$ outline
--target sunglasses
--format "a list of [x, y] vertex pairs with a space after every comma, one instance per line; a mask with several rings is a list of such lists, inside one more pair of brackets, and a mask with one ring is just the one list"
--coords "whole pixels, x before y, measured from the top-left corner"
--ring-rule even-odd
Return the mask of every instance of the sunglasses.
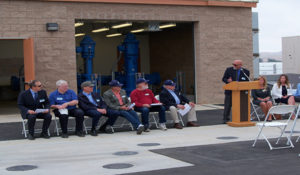
[[236, 67], [236, 66], [240, 66], [237, 64], [231, 64]]

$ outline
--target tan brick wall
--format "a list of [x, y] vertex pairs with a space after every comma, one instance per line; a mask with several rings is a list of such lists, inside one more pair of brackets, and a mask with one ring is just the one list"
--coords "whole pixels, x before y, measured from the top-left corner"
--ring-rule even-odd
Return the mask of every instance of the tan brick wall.
[[[36, 73], [37, 78], [45, 82], [47, 90], [52, 91], [55, 87], [55, 81], [59, 79], [65, 79], [69, 81], [71, 88], [76, 89], [76, 61], [75, 54], [74, 19], [128, 20], [145, 20], [174, 21], [196, 21], [194, 30], [195, 38], [197, 97], [198, 103], [221, 103], [223, 99], [221, 78], [225, 68], [231, 64], [232, 60], [238, 58], [244, 60], [246, 67], [252, 70], [252, 43], [251, 20], [251, 8], [209, 7], [144, 5], [116, 4], [88, 3], [71, 3], [47, 2], [25, 1], [5, 1], [0, 1], [0, 37], [33, 37], [35, 42]], [[57, 22], [61, 29], [57, 32], [47, 32], [45, 26], [46, 22]]]

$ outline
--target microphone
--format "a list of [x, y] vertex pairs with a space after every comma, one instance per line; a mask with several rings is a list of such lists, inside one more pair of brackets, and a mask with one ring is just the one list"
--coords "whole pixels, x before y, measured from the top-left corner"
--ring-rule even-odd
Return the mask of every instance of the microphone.
[[247, 76], [243, 70], [243, 68], [239, 69], [241, 70], [244, 75], [245, 75], [249, 82], [250, 81], [251, 81], [249, 77]]

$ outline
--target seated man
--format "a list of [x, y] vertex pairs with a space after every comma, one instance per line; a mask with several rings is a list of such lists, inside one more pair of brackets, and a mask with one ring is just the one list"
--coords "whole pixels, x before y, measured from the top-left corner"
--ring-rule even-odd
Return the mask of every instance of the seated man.
[[62, 138], [68, 138], [68, 120], [69, 116], [75, 117], [76, 123], [76, 129], [75, 134], [79, 136], [80, 137], [84, 137], [83, 129], [84, 113], [81, 109], [80, 109], [75, 106], [79, 103], [78, 102], [77, 96], [74, 91], [68, 88], [68, 84], [67, 81], [63, 80], [58, 80], [56, 83], [57, 88], [58, 89], [51, 93], [49, 97], [51, 108], [54, 108], [54, 114], [58, 117], [59, 117], [60, 122], [62, 131]]
[[[165, 112], [165, 108], [154, 96], [153, 92], [149, 89], [148, 88], [148, 81], [143, 78], [139, 78], [136, 82], [136, 84], [137, 88], [131, 92], [131, 96], [130, 94], [132, 104], [133, 103], [135, 103], [135, 108], [134, 106], [135, 111], [140, 112], [141, 112], [142, 122], [142, 123], [145, 127], [145, 132], [150, 131], [149, 128], [149, 112], [159, 112], [159, 120], [160, 126], [159, 124], [160, 129], [165, 130], [163, 131], [167, 130], [165, 123], [166, 121]], [[155, 102], [155, 106], [153, 105]]]
[[81, 84], [82, 91], [78, 96], [79, 103], [79, 107], [84, 111], [85, 115], [86, 115], [92, 118], [92, 126], [90, 134], [93, 136], [97, 136], [98, 135], [96, 130], [99, 120], [102, 115], [104, 115], [108, 117], [108, 119], [105, 124], [101, 127], [99, 131], [101, 132], [103, 131], [109, 133], [113, 133], [112, 128], [111, 128], [116, 120], [118, 116], [117, 114], [109, 109], [107, 109], [107, 106], [98, 93], [94, 93], [93, 91], [94, 85], [91, 81], [86, 81]]
[[110, 109], [115, 112], [120, 116], [126, 118], [133, 126], [137, 131], [138, 136], [139, 135], [143, 132], [144, 128], [145, 127], [141, 124], [135, 111], [133, 111], [130, 107], [130, 103], [126, 94], [125, 90], [120, 89], [123, 85], [124, 84], [120, 84], [118, 80], [112, 80], [109, 84], [111, 88], [104, 93], [103, 96], [105, 102], [109, 108]]
[[174, 123], [174, 128], [181, 129], [182, 129], [182, 127], [179, 123], [178, 115], [177, 111], [178, 109], [182, 109], [186, 108], [184, 106], [186, 103], [190, 105], [191, 106], [191, 110], [186, 114], [187, 116], [187, 121], [188, 119], [187, 126], [190, 127], [195, 127], [200, 126], [196, 123], [197, 121], [195, 109], [195, 104], [192, 102], [191, 102], [185, 97], [175, 90], [175, 86], [176, 84], [171, 80], [166, 80], [164, 83], [163, 89], [161, 93], [160, 94], [160, 101], [165, 105], [166, 109], [168, 109], [171, 111], [171, 115], [175, 124]]
[[[41, 136], [41, 137], [47, 138], [47, 139], [51, 137], [48, 134], [48, 129], [50, 125], [52, 116], [51, 116], [49, 112], [50, 106], [46, 91], [42, 90], [42, 86], [41, 82], [37, 80], [34, 80], [29, 83], [30, 89], [22, 92], [19, 94], [18, 101], [18, 106], [21, 111], [22, 118], [24, 119], [28, 119], [28, 128], [29, 132], [28, 137], [29, 140], [33, 140], [35, 139], [34, 134], [34, 125], [35, 127], [36, 118], [40, 118], [44, 119]], [[35, 112], [36, 109], [46, 109], [40, 113]]]

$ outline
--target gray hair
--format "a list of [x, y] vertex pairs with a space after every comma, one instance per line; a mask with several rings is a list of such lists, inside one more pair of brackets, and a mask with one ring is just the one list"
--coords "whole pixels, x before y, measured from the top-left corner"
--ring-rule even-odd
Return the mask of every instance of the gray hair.
[[58, 80], [56, 83], [56, 87], [59, 87], [65, 84], [68, 84], [68, 82], [64, 80]]

